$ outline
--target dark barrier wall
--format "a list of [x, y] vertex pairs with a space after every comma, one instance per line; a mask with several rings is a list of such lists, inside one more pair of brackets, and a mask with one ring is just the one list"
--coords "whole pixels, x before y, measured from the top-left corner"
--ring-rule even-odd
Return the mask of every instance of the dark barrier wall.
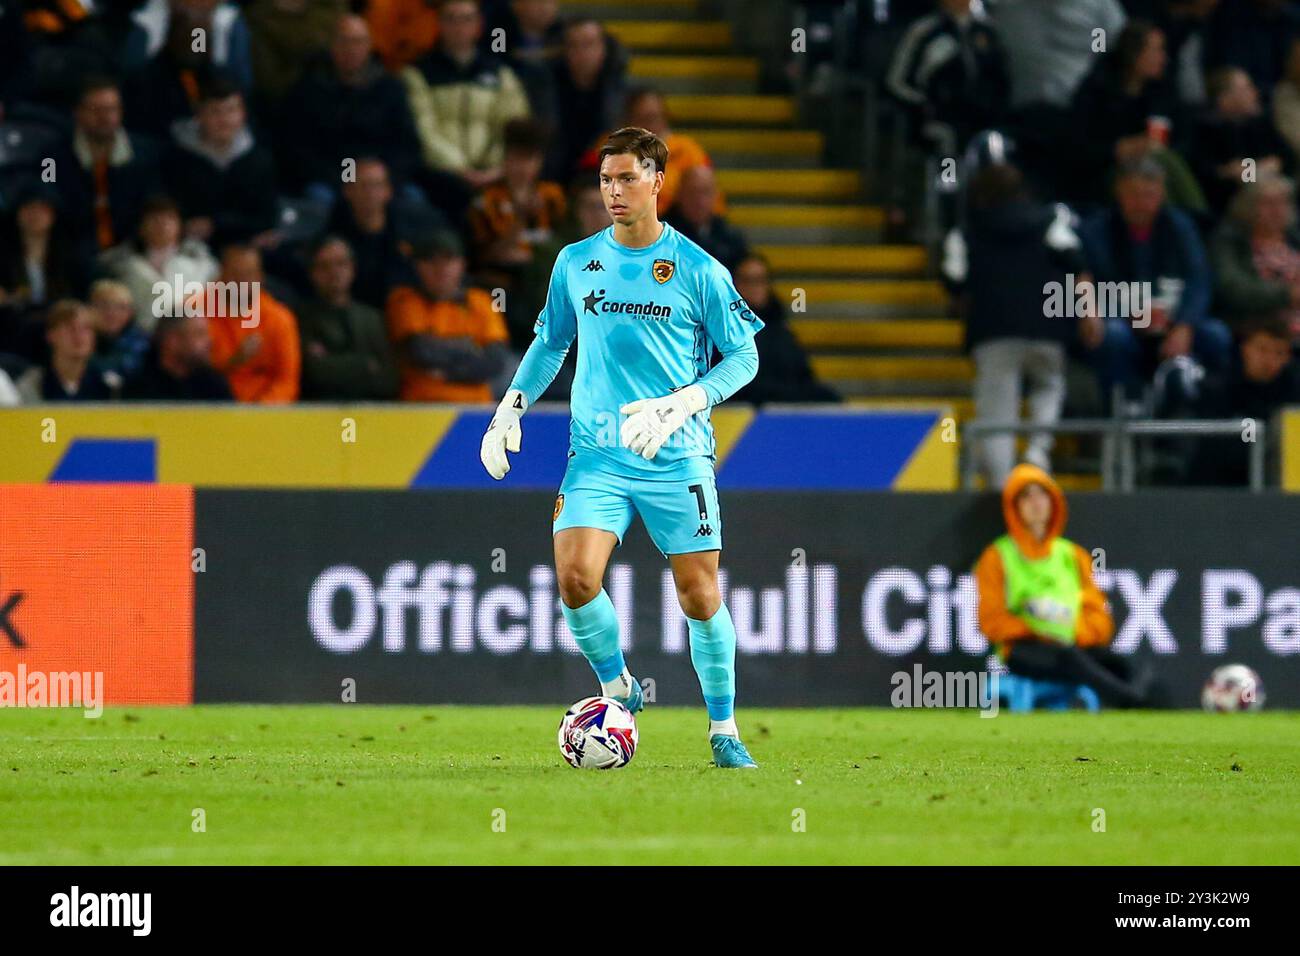
[[[200, 701], [338, 701], [349, 678], [360, 702], [567, 703], [597, 689], [559, 616], [550, 549], [551, 494], [525, 492], [304, 492], [199, 490], [195, 541], [207, 562], [196, 584], [195, 700]], [[879, 493], [728, 493], [723, 489], [725, 589], [739, 635], [739, 692], [742, 705], [888, 705], [897, 671], [983, 669], [987, 649], [978, 629], [971, 567], [983, 547], [1003, 530], [999, 506], [992, 496]], [[1115, 648], [1154, 660], [1180, 705], [1194, 706], [1205, 675], [1218, 664], [1243, 661], [1261, 672], [1271, 706], [1300, 706], [1300, 498], [1189, 491], [1116, 496], [1074, 495], [1068, 535], [1095, 554], [1098, 581], [1111, 598], [1118, 626]], [[630, 664], [638, 679], [652, 678], [658, 703], [698, 704], [699, 694], [666, 565], [637, 522], [615, 554], [606, 584], [623, 620]]]

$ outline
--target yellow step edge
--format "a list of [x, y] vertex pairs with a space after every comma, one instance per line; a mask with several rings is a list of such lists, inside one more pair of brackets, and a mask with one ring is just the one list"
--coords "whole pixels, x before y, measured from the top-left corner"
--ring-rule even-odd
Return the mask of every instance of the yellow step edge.
[[796, 289], [801, 289], [809, 306], [832, 302], [845, 302], [878, 305], [891, 305], [941, 308], [947, 306], [947, 296], [942, 286], [936, 282], [909, 280], [842, 280], [786, 279], [774, 283], [778, 293], [789, 302]]
[[778, 173], [766, 170], [731, 170], [719, 170], [717, 176], [718, 184], [729, 197], [758, 196], [844, 198], [857, 197], [861, 189], [859, 173], [851, 170], [800, 169], [782, 170]]
[[666, 98], [667, 111], [675, 122], [792, 123], [796, 116], [796, 106], [793, 97], [776, 95], [720, 94], [668, 94]]
[[810, 205], [774, 204], [770, 205], [731, 205], [727, 214], [730, 221], [739, 227], [786, 227], [790, 228], [807, 227], [878, 228], [885, 223], [885, 211], [879, 207], [851, 205], [822, 206]]
[[925, 247], [904, 245], [842, 245], [816, 244], [812, 245], [762, 245], [758, 247], [778, 271], [847, 272], [921, 272], [929, 265]]
[[718, 129], [691, 128], [687, 133], [711, 153], [746, 153], [789, 156], [794, 155], [820, 156], [824, 148], [824, 138], [820, 132], [813, 130]]
[[612, 19], [605, 22], [604, 27], [625, 46], [634, 49], [730, 49], [732, 45], [731, 27], [728, 23], [720, 21], [621, 20]]
[[757, 80], [759, 73], [759, 64], [755, 58], [735, 56], [671, 56], [637, 55], [630, 58], [628, 69], [629, 74], [640, 79], [672, 78]]
[[850, 397], [844, 402], [850, 407], [867, 410], [940, 410], [952, 414], [958, 422], [969, 420], [973, 415], [974, 408], [973, 399], [966, 397], [886, 397]]
[[961, 381], [973, 378], [973, 364], [965, 357], [860, 356], [811, 356], [810, 362], [816, 375], [823, 380], [870, 379], [903, 379], [937, 381]]
[[801, 344], [807, 348], [855, 347], [862, 348], [961, 348], [963, 334], [962, 323], [956, 320], [940, 319], [796, 319], [790, 321], [790, 328]]
[[[561, 6], [580, 7], [594, 10], [601, 8], [623, 10], [629, 5], [627, 0], [557, 0]], [[700, 0], [647, 0], [651, 5], [657, 7], [678, 7], [688, 9], [698, 8]]]

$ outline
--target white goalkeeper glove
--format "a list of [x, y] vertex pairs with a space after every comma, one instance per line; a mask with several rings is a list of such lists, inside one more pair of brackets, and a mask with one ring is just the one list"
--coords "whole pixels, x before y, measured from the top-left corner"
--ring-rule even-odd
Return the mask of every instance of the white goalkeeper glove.
[[623, 422], [620, 432], [621, 444], [647, 460], [652, 460], [671, 435], [681, 427], [690, 416], [706, 408], [709, 404], [707, 392], [695, 383], [662, 397], [636, 400], [621, 407], [620, 412], [631, 416]]
[[480, 458], [487, 472], [496, 480], [501, 480], [510, 469], [506, 450], [516, 453], [520, 451], [521, 435], [520, 418], [528, 406], [527, 399], [519, 389], [509, 389], [499, 404], [481, 443]]

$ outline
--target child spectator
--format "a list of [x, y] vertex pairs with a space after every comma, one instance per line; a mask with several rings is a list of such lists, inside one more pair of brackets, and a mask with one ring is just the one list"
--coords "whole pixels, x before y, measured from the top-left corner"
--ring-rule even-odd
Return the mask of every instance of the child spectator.
[[292, 402], [298, 399], [300, 387], [301, 353], [296, 319], [291, 311], [273, 298], [263, 285], [264, 278], [259, 250], [250, 246], [231, 244], [222, 253], [220, 280], [242, 297], [251, 297], [251, 309], [232, 316], [225, 306], [207, 316], [214, 366], [225, 375], [236, 399], [241, 402], [270, 404]]
[[90, 288], [90, 305], [96, 320], [96, 345], [95, 356], [101, 368], [118, 374], [124, 381], [140, 368], [151, 346], [149, 335], [136, 323], [135, 308], [130, 290], [124, 283], [110, 279], [99, 279]]
[[94, 361], [95, 343], [95, 317], [83, 302], [64, 298], [52, 305], [46, 317], [46, 340], [49, 346], [49, 358], [43, 363], [29, 369], [15, 382], [25, 405], [45, 402], [99, 402], [111, 400], [121, 384], [120, 377], [105, 373]]
[[377, 310], [352, 298], [351, 287], [356, 275], [351, 248], [338, 236], [327, 236], [317, 242], [311, 250], [310, 276], [315, 295], [300, 308], [298, 316], [303, 353], [302, 398], [335, 401], [391, 400], [398, 395], [399, 379], [382, 316]]
[[464, 289], [465, 258], [460, 241], [453, 233], [443, 232], [417, 244], [411, 256], [418, 279], [418, 288], [398, 287], [389, 298], [387, 314], [390, 336], [398, 354], [402, 375], [401, 398], [406, 401], [441, 402], [490, 402], [494, 396], [490, 382], [505, 370], [507, 331], [501, 315], [494, 308], [489, 294], [479, 289]]

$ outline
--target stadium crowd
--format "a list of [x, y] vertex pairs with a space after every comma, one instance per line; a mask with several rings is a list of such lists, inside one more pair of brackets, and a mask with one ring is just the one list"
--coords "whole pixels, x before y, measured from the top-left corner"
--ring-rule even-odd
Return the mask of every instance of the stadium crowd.
[[[1032, 422], [1053, 423], [1066, 405], [1069, 360], [1093, 373], [1102, 408], [1159, 417], [1268, 418], [1281, 406], [1300, 402], [1300, 371], [1292, 357], [1300, 338], [1300, 245], [1293, 180], [1300, 144], [1300, 6], [1279, 0], [940, 0], [918, 15], [900, 36], [882, 84], [911, 117], [917, 143], [933, 157], [962, 157], [961, 209], [945, 225], [942, 271], [960, 305], [975, 371], [976, 418], [1005, 421], [1018, 418], [1023, 398]], [[1195, 468], [1184, 469], [1184, 478], [1238, 484], [1246, 475], [1247, 451], [1240, 440], [1205, 440]], [[986, 475], [1000, 486], [1015, 464], [1015, 442], [1010, 435], [986, 439], [981, 450]], [[1052, 439], [1045, 433], [1031, 437], [1024, 459], [1048, 468]], [[1055, 311], [1048, 288], [1059, 288], [1080, 308]]]
[[[0, 8], [0, 402], [140, 400], [378, 400], [486, 402], [499, 392], [529, 341], [559, 249], [608, 225], [594, 170], [603, 135], [624, 124], [647, 127], [666, 139], [673, 156], [660, 197], [660, 213], [744, 277], [772, 334], [763, 345], [766, 373], [741, 397], [751, 401], [835, 400], [815, 379], [768, 286], [766, 265], [729, 223], [708, 155], [693, 138], [673, 130], [660, 92], [628, 85], [626, 54], [599, 21], [582, 15], [561, 19], [558, 0], [249, 0], [239, 3], [205, 0], [29, 0]], [[258, 290], [255, 303], [237, 304], [184, 292], [215, 283]], [[572, 379], [572, 360], [546, 397], [565, 398]]]
[[[662, 93], [629, 84], [626, 52], [597, 19], [562, 15], [557, 0], [28, 0], [0, 5], [0, 403], [105, 399], [490, 401], [528, 343], [558, 249], [606, 225], [593, 159], [604, 133], [623, 124], [647, 127], [665, 138], [671, 151], [659, 212], [726, 265], [765, 322], [758, 375], [740, 401], [836, 401], [836, 394], [816, 380], [771, 288], [768, 266], [731, 223], [706, 150], [671, 124]], [[1035, 420], [1059, 417], [1067, 397], [1067, 358], [1094, 371], [1102, 395], [1150, 393], [1176, 413], [1255, 417], [1300, 399], [1300, 241], [1292, 179], [1300, 146], [1300, 7], [1280, 0], [898, 0], [856, 7], [869, 28], [882, 11], [897, 36], [881, 85], [913, 117], [918, 142], [936, 156], [967, 156], [962, 207], [944, 244], [942, 270], [960, 304], [974, 366], [977, 416], [1013, 418], [1025, 397]], [[1075, 323], [1044, 320], [1044, 283], [1079, 279], [1147, 288], [1125, 313], [1084, 308]], [[192, 282], [259, 283], [257, 327], [155, 291]], [[987, 470], [999, 482], [1015, 462], [1013, 443], [988, 441]], [[813, 25], [844, 0], [806, 0]], [[1027, 459], [1047, 466], [1051, 441], [1031, 440]], [[545, 397], [564, 398], [572, 362]]]

